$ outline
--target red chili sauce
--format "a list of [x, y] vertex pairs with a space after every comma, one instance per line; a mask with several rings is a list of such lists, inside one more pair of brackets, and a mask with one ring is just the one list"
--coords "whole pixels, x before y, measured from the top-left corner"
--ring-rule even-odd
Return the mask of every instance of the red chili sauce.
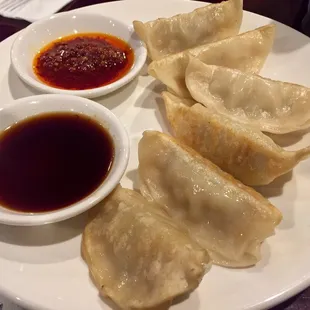
[[134, 60], [134, 54], [132, 49], [127, 43], [120, 39], [111, 35], [99, 33], [87, 33], [83, 34], [76, 34], [64, 37], [52, 42], [43, 48], [37, 55], [34, 60], [33, 65], [34, 72], [41, 81], [50, 86], [63, 89], [76, 90], [91, 89], [109, 84], [123, 77], [132, 67]]

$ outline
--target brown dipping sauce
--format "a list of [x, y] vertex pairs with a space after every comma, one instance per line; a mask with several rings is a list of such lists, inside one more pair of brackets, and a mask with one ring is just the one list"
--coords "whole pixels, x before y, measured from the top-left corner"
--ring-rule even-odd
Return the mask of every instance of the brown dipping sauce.
[[63, 208], [82, 199], [92, 193], [103, 181], [108, 175], [114, 159], [114, 145], [109, 133], [99, 124], [84, 115], [67, 112], [43, 114], [23, 120], [5, 130], [0, 137], [0, 202], [3, 206], [16, 211], [33, 213], [51, 211]]
[[52, 42], [43, 48], [37, 55], [34, 60], [33, 65], [34, 72], [41, 81], [50, 86], [63, 89], [74, 90], [78, 90], [91, 89], [109, 84], [121, 78], [128, 73], [132, 66], [134, 61], [134, 54], [132, 49], [127, 43], [120, 39], [111, 35], [99, 33], [87, 33], [83, 34], [76, 34], [64, 37]]

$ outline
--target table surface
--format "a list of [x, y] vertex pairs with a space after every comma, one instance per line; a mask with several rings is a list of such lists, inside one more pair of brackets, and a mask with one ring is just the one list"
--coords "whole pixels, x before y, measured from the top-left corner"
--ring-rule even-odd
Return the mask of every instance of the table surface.
[[[308, 0], [244, 0], [244, 9], [250, 11], [269, 17], [288, 25], [298, 30], [302, 30], [302, 20], [307, 12]], [[272, 310], [310, 310], [310, 287], [300, 294], [281, 304], [273, 308]], [[27, 26], [29, 23], [25, 21], [5, 18], [0, 15], [0, 41], [4, 40], [4, 39]], [[74, 0], [59, 11], [66, 11], [84, 6], [106, 2], [105, 0]], [[206, 2], [221, 2], [217, 0], [209, 0]], [[0, 301], [0, 310], [1, 310], [1, 299]]]

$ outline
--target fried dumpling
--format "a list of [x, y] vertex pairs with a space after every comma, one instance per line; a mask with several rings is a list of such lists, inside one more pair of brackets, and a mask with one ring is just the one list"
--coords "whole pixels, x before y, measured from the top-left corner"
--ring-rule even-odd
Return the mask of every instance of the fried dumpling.
[[198, 59], [192, 58], [186, 70], [186, 75], [185, 79], [187, 87], [192, 97], [198, 102], [221, 113], [229, 116], [233, 119], [256, 128], [262, 131], [278, 134], [282, 134], [304, 129], [310, 127], [310, 89], [303, 86], [272, 80], [233, 69], [205, 64]]
[[148, 68], [148, 73], [165, 84], [168, 88], [181, 97], [191, 97], [185, 84], [185, 73], [189, 60], [189, 56], [196, 57], [206, 64], [217, 65], [232, 68], [251, 73], [259, 73], [264, 64], [267, 57], [273, 45], [275, 29], [275, 25], [271, 24], [245, 33], [212, 43], [203, 45], [174, 54], [152, 62]]
[[142, 194], [150, 201], [156, 202], [165, 207], [170, 216], [186, 229], [197, 242], [207, 250], [215, 264], [232, 267], [243, 267], [255, 264], [260, 260], [260, 245], [268, 237], [274, 234], [274, 228], [281, 221], [282, 215], [268, 200], [251, 188], [244, 185], [187, 146], [165, 134], [154, 131], [146, 131], [138, 145], [140, 189]]
[[291, 170], [302, 160], [310, 156], [310, 147], [302, 149], [298, 151], [287, 151], [275, 144], [273, 140], [258, 130], [237, 122], [226, 116], [213, 111], [201, 105], [191, 101], [179, 98], [165, 91], [162, 95], [166, 106], [167, 117], [174, 133], [175, 137], [198, 152], [204, 157], [210, 160], [222, 169], [235, 177], [245, 184], [250, 185], [265, 185], [270, 183], [277, 177], [286, 173]]
[[179, 52], [199, 45], [216, 41], [238, 34], [242, 20], [243, 10], [243, 0], [229, 0], [216, 4], [211, 4], [195, 10], [189, 13], [179, 14], [169, 18], [162, 18], [144, 23], [140, 21], [133, 21], [134, 28], [141, 40], [143, 40], [147, 47], [149, 57], [154, 60], [159, 59], [167, 55]]
[[106, 200], [102, 202], [93, 218], [87, 225], [83, 233], [82, 248], [83, 256], [87, 263], [93, 279], [101, 294], [110, 298], [123, 309], [143, 309], [156, 307], [164, 303], [169, 303], [173, 298], [196, 288], [203, 276], [210, 269], [210, 261], [207, 251], [200, 246], [183, 230], [176, 225], [158, 205], [147, 202], [138, 192], [118, 187]]

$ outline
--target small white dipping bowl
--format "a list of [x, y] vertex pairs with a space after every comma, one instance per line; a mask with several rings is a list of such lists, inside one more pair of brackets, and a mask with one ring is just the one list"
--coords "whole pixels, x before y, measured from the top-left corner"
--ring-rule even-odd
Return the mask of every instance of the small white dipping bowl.
[[[68, 12], [54, 15], [50, 18], [35, 22], [23, 30], [14, 41], [11, 50], [11, 62], [13, 67], [20, 78], [27, 84], [44, 93], [66, 94], [75, 95], [88, 98], [92, 98], [108, 94], [114, 91], [128, 83], [136, 77], [143, 66], [147, 56], [147, 52], [142, 42], [138, 38], [133, 29], [133, 25], [127, 25], [117, 20], [99, 14], [79, 13]], [[91, 32], [106, 33], [118, 37], [129, 44], [134, 52], [134, 64], [128, 73], [118, 80], [108, 85], [91, 89], [83, 90], [67, 90], [49, 86], [38, 79], [33, 70], [33, 61], [37, 53], [45, 46], [55, 40], [65, 36], [80, 33], [89, 33]]]
[[89, 209], [103, 199], [116, 187], [123, 175], [128, 164], [130, 144], [127, 132], [123, 125], [111, 111], [99, 104], [90, 100], [79, 97], [67, 95], [54, 95], [49, 94], [34, 96], [19, 99], [0, 108], [0, 133], [5, 129], [14, 124], [28, 117], [51, 112], [65, 112], [80, 113], [91, 118], [103, 126], [110, 134], [114, 143], [115, 157], [109, 174], [98, 188], [85, 198], [73, 204], [58, 210], [41, 213], [26, 213], [14, 211], [6, 208], [0, 205], [0, 223], [9, 225], [28, 226], [41, 225], [64, 220], [77, 215]]

